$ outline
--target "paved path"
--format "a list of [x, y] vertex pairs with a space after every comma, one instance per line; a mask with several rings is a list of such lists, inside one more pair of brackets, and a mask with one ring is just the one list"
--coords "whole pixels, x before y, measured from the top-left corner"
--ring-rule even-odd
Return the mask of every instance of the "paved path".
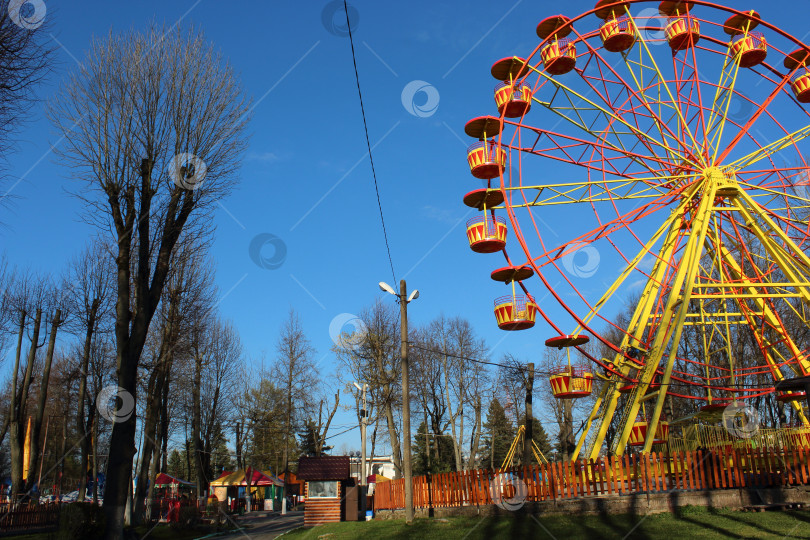
[[304, 511], [289, 511], [286, 516], [282, 516], [277, 512], [270, 512], [260, 511], [239, 517], [238, 522], [239, 526], [244, 527], [243, 530], [223, 536], [217, 538], [237, 539], [241, 538], [253, 540], [272, 540], [282, 533], [304, 525]]

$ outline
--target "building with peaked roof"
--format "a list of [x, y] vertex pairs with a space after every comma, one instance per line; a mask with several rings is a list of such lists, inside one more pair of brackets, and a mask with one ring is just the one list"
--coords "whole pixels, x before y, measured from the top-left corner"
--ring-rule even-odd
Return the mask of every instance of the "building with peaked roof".
[[305, 515], [304, 522], [305, 526], [312, 526], [325, 523], [338, 522], [347, 517], [347, 509], [351, 520], [351, 508], [354, 508], [353, 516], [356, 521], [357, 507], [356, 491], [353, 505], [346, 489], [355, 487], [355, 483], [350, 474], [350, 456], [323, 456], [321, 457], [303, 457], [299, 459], [297, 476], [299, 480], [305, 482], [304, 494], [305, 500]]

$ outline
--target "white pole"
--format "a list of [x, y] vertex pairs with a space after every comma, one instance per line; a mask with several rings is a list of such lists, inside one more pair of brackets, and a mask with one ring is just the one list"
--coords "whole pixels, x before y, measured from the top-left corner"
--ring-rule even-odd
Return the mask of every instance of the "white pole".
[[364, 383], [362, 389], [362, 400], [363, 406], [361, 410], [361, 474], [360, 485], [364, 486], [367, 485], [366, 455], [366, 446], [367, 414], [366, 392], [368, 385]]

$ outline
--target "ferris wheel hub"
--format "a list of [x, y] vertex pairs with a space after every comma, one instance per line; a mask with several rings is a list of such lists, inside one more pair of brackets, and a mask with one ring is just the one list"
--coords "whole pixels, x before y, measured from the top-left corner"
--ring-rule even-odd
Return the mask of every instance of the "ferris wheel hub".
[[729, 171], [725, 171], [719, 167], [714, 166], [704, 169], [701, 173], [705, 183], [712, 183], [717, 187], [716, 195], [723, 197], [731, 197], [737, 195], [739, 188], [735, 173]]

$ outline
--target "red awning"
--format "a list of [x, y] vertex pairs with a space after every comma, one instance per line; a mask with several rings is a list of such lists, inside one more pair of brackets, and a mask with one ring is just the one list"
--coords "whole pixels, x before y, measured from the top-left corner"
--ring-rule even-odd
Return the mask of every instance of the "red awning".
[[185, 481], [164, 473], [157, 474], [155, 481], [155, 486], [176, 485], [193, 485], [192, 482]]

